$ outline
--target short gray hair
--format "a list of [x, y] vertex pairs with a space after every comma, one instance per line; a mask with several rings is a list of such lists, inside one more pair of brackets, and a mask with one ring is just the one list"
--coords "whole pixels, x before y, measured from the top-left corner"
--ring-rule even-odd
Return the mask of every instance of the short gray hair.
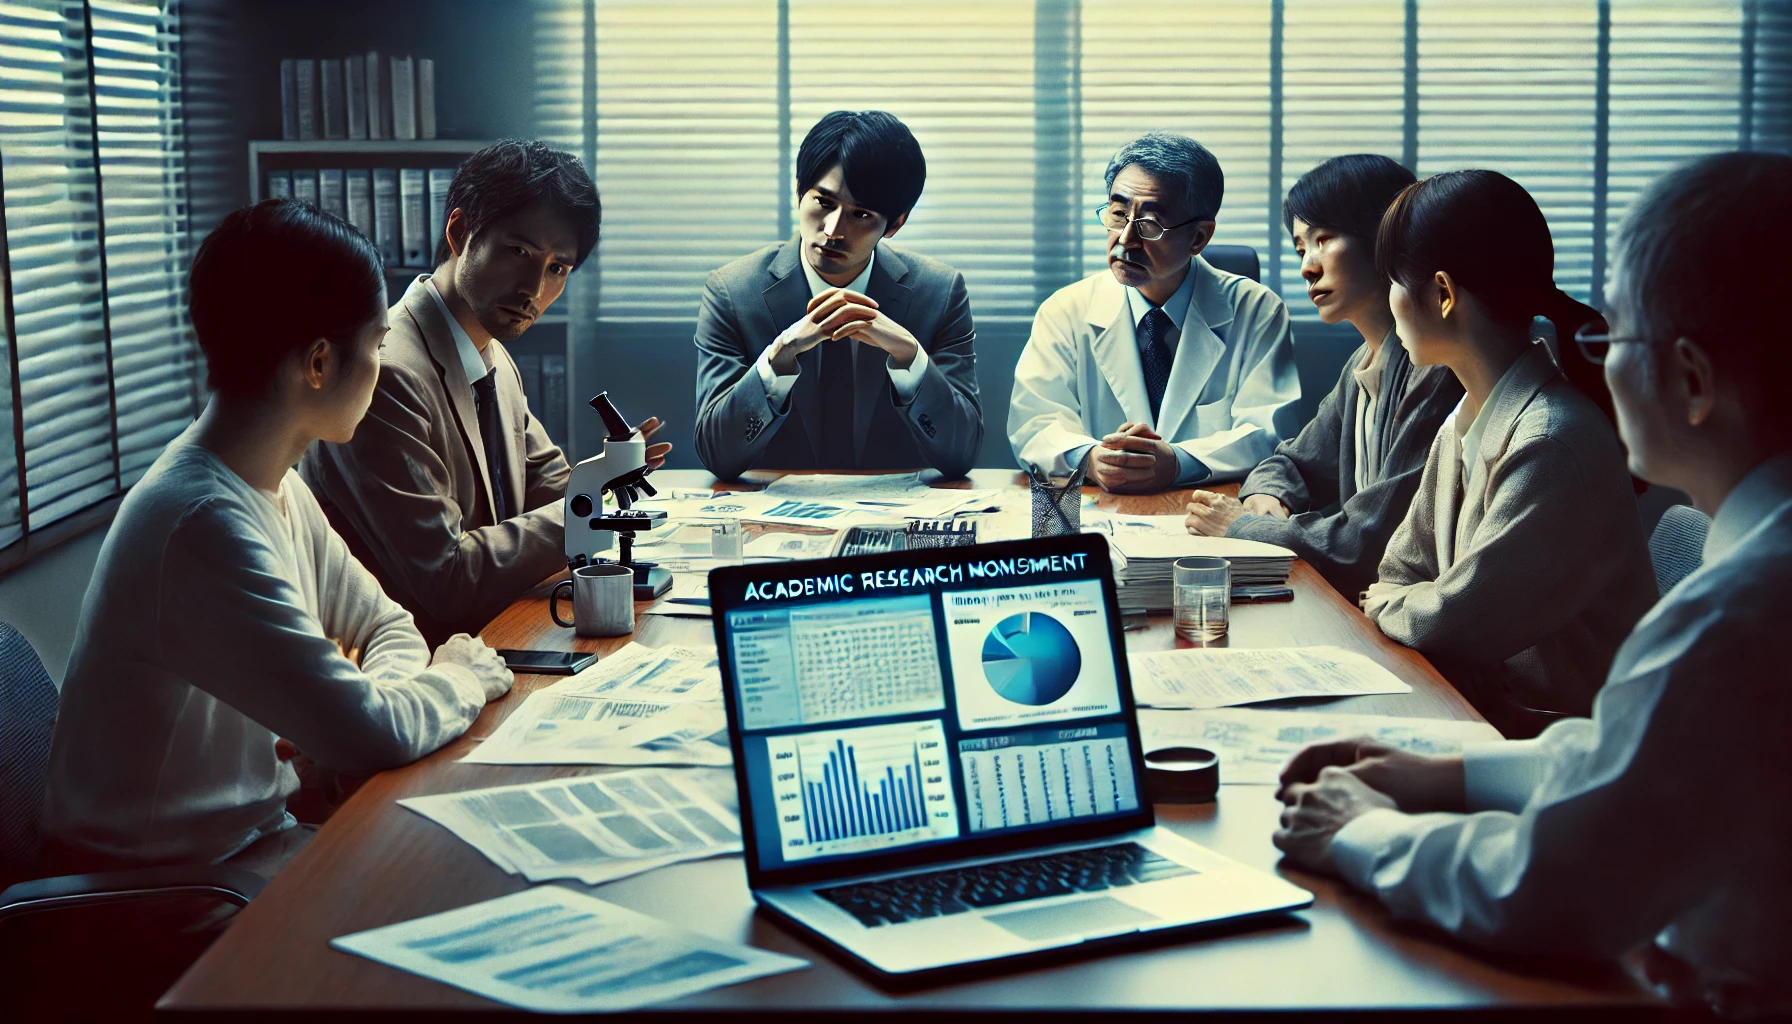
[[1166, 131], [1151, 131], [1124, 145], [1112, 156], [1105, 173], [1105, 187], [1110, 195], [1117, 174], [1128, 165], [1136, 165], [1164, 182], [1179, 204], [1181, 219], [1212, 220], [1216, 218], [1223, 198], [1224, 179], [1220, 164], [1210, 151], [1189, 137]]

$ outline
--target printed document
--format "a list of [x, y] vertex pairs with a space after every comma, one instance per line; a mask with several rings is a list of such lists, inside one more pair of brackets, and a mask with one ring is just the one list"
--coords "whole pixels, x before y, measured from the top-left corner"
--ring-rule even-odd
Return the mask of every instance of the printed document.
[[519, 874], [533, 882], [566, 877], [592, 886], [672, 863], [741, 851], [738, 814], [723, 803], [736, 804], [731, 773], [644, 769], [404, 799], [398, 803], [446, 828], [510, 874]]
[[1294, 755], [1308, 744], [1366, 736], [1382, 744], [1415, 753], [1439, 755], [1459, 753], [1465, 744], [1502, 741], [1499, 731], [1483, 722], [1327, 713], [1298, 710], [1237, 708], [1196, 711], [1141, 709], [1139, 719], [1146, 752], [1176, 746], [1196, 746], [1214, 751], [1219, 756], [1221, 784], [1277, 784], [1281, 770]]
[[1410, 686], [1364, 655], [1334, 647], [1307, 647], [1299, 648], [1192, 648], [1132, 655], [1128, 659], [1136, 703], [1149, 707], [1206, 709], [1293, 698], [1337, 697], [1368, 694], [1412, 692]]
[[559, 886], [542, 886], [451, 911], [334, 939], [331, 946], [510, 1005], [541, 1012], [622, 1011], [808, 966], [805, 961], [705, 936]]
[[996, 491], [934, 488], [922, 482], [920, 472], [892, 474], [798, 474], [782, 477], [767, 486], [761, 493], [791, 500], [867, 506], [911, 518], [940, 518], [973, 503], [982, 503], [979, 508], [985, 507]]

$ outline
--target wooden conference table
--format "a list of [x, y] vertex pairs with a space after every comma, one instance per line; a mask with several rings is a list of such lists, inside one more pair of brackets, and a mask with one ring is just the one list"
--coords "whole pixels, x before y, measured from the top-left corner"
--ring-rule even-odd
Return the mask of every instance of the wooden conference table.
[[[1224, 786], [1216, 804], [1158, 806], [1158, 821], [1196, 842], [1260, 869], [1279, 872], [1317, 895], [1315, 906], [1280, 922], [902, 993], [883, 991], [753, 908], [740, 856], [675, 865], [593, 888], [600, 897], [692, 929], [810, 960], [805, 970], [694, 995], [657, 1009], [705, 1012], [926, 1012], [1277, 1011], [1460, 1008], [1643, 1010], [1655, 1000], [1616, 968], [1502, 960], [1469, 950], [1423, 929], [1396, 924], [1373, 901], [1337, 882], [1281, 867], [1270, 838], [1281, 810], [1269, 786]], [[160, 1011], [502, 1009], [497, 1003], [328, 947], [331, 938], [467, 905], [528, 887], [442, 828], [395, 804], [402, 798], [611, 770], [607, 768], [487, 766], [455, 763], [529, 694], [558, 677], [519, 675], [511, 694], [488, 707], [467, 735], [411, 766], [379, 774], [353, 795], [298, 857], [161, 1000]], [[1421, 655], [1392, 643], [1304, 562], [1292, 572], [1293, 602], [1234, 606], [1229, 641], [1233, 646], [1335, 645], [1366, 653], [1415, 688], [1410, 694], [1349, 697], [1323, 705], [1331, 711], [1472, 720], [1479, 717]], [[545, 585], [512, 606], [482, 632], [492, 647], [611, 651], [628, 642], [714, 646], [709, 620], [640, 615], [634, 637], [588, 640], [550, 623]], [[1100, 496], [1100, 507], [1136, 514], [1181, 512], [1187, 491], [1153, 496]], [[1154, 616], [1148, 629], [1126, 634], [1132, 652], [1176, 646], [1168, 616]], [[972, 485], [1009, 489], [1027, 501], [1024, 477], [1007, 471], [979, 470]], [[654, 477], [659, 486], [708, 486], [714, 479], [698, 471], [663, 471]]]

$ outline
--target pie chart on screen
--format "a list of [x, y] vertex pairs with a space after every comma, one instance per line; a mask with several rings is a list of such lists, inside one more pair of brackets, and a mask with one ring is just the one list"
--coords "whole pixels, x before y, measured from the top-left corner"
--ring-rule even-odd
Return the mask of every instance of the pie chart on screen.
[[1080, 652], [1072, 635], [1058, 620], [1043, 612], [1022, 612], [1003, 619], [986, 635], [981, 656], [983, 670], [992, 687], [1005, 699], [1019, 704], [1042, 706], [1056, 702], [1072, 689], [1080, 672]]

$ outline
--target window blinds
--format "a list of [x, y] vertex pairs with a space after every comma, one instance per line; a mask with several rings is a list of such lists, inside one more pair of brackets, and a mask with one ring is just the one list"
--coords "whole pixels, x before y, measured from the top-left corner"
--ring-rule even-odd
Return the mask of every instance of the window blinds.
[[194, 414], [193, 349], [181, 318], [179, 292], [185, 265], [185, 225], [172, 16], [163, 4], [97, 0], [91, 4], [36, 0], [0, 3], [0, 197], [4, 201], [8, 354], [13, 372], [15, 441], [10, 488], [0, 491], [11, 539], [116, 494], [133, 481]]
[[[979, 318], [1026, 319], [1049, 276], [1040, 267], [1070, 214], [1082, 272], [1099, 270], [1106, 236], [1092, 219], [1107, 158], [1125, 141], [1152, 127], [1187, 132], [1217, 153], [1228, 179], [1216, 242], [1253, 245], [1298, 318], [1312, 315], [1280, 222], [1280, 199], [1299, 175], [1333, 154], [1376, 151], [1409, 162], [1421, 176], [1469, 166], [1497, 168], [1531, 189], [1555, 231], [1558, 282], [1575, 296], [1597, 298], [1608, 275], [1608, 242], [1641, 185], [1694, 154], [1747, 145], [1742, 106], [1751, 81], [1784, 73], [1755, 59], [1748, 25], [1758, 9], [1745, 0], [1589, 0], [1488, 5], [1477, 0], [997, 0], [972, 4], [748, 0], [558, 0], [537, 19], [594, 16], [596, 45], [568, 50], [579, 33], [560, 31], [541, 79], [542, 109], [566, 109], [594, 67], [597, 176], [607, 204], [600, 318], [691, 318], [707, 270], [780, 237], [789, 224], [790, 162], [806, 128], [832, 108], [888, 108], [913, 127], [929, 157], [930, 181], [911, 224], [897, 240], [964, 270]], [[1080, 172], [1060, 173], [1066, 153]], [[1777, 41], [1778, 21], [1761, 31]]]

